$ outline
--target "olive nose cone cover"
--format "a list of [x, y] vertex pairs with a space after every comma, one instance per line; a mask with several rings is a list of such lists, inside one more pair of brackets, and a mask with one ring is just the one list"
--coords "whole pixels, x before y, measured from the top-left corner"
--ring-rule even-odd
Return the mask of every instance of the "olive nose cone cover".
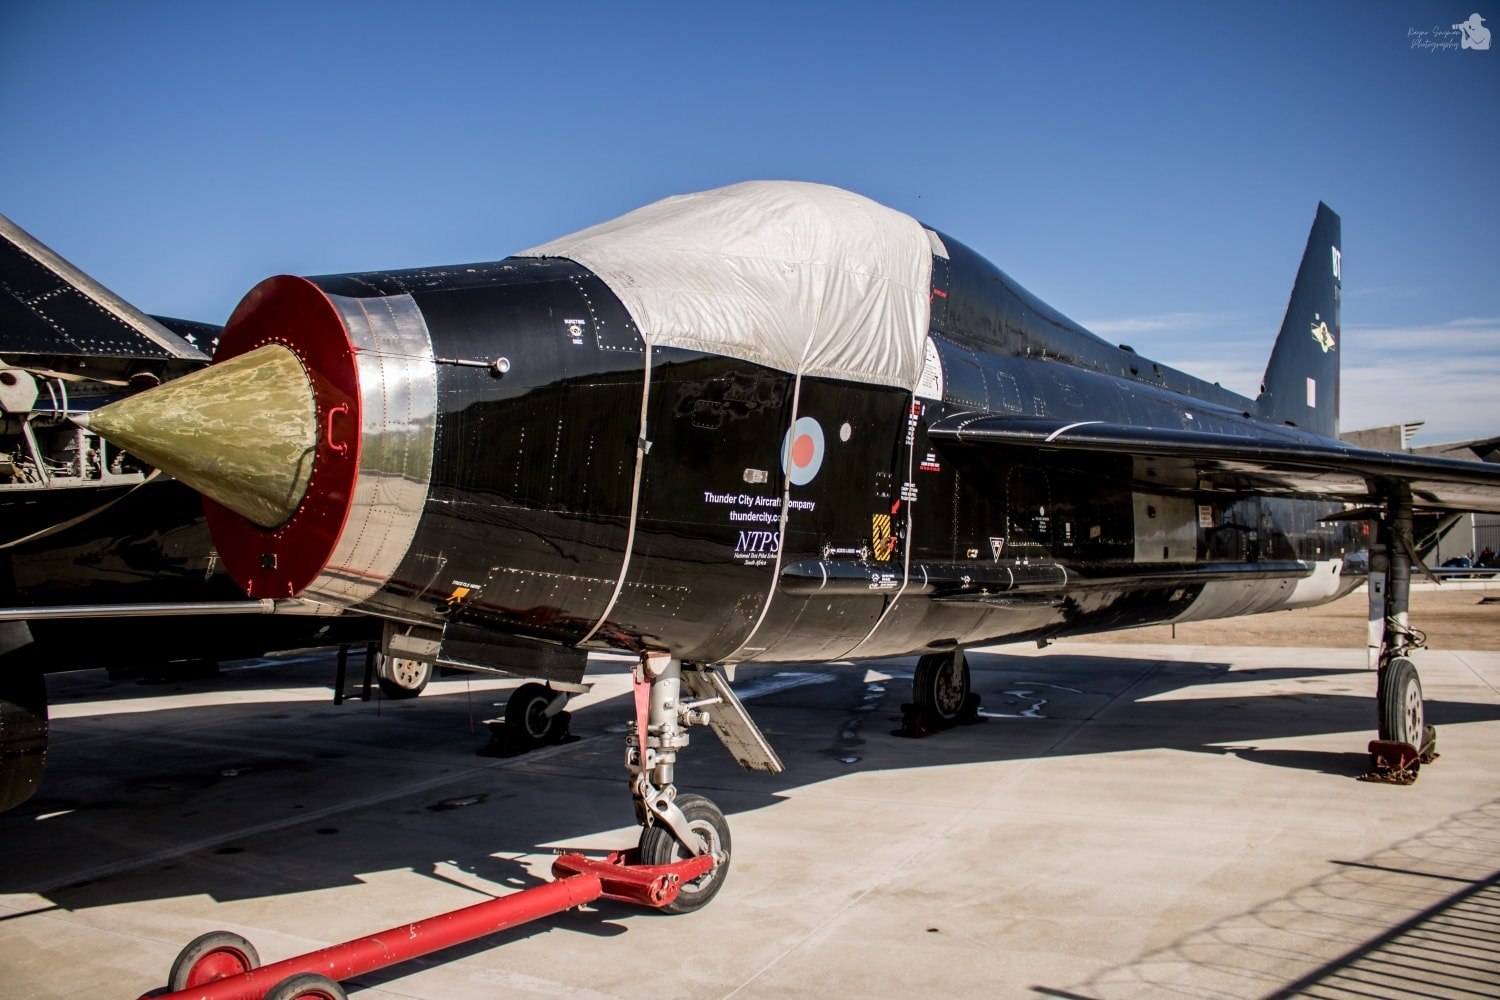
[[263, 528], [274, 528], [291, 518], [308, 489], [317, 443], [315, 394], [303, 366], [292, 352], [280, 344], [269, 344], [101, 408], [89, 415], [88, 426], [109, 441], [157, 467]]

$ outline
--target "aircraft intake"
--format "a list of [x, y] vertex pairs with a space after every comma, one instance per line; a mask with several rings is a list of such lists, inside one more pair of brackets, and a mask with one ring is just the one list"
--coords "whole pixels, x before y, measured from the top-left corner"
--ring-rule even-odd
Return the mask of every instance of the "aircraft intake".
[[201, 491], [214, 541], [227, 570], [252, 598], [300, 597], [325, 604], [354, 606], [369, 598], [390, 579], [410, 545], [425, 502], [432, 464], [436, 368], [425, 320], [410, 296], [396, 295], [367, 300], [328, 294], [307, 278], [280, 276], [263, 281], [245, 297], [226, 325], [212, 366], [97, 410], [86, 419], [90, 429]]

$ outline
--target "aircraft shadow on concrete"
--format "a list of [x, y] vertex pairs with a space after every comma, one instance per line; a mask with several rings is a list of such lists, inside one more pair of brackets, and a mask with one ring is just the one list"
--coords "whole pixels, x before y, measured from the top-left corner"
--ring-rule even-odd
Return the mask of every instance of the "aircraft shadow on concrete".
[[[367, 873], [409, 869], [441, 879], [522, 888], [537, 877], [514, 858], [565, 845], [595, 852], [632, 846], [635, 836], [622, 758], [629, 697], [613, 697], [585, 707], [573, 717], [577, 742], [504, 761], [475, 755], [488, 734], [481, 721], [502, 713], [503, 689], [466, 690], [461, 679], [436, 683], [417, 700], [340, 706], [288, 700], [158, 709], [66, 722], [55, 739], [47, 781], [34, 799], [0, 819], [10, 863], [0, 868], [0, 893], [35, 892], [64, 910], [201, 894], [220, 900], [267, 897], [358, 884]], [[744, 773], [709, 733], [698, 729], [678, 771], [678, 787], [712, 797], [729, 816], [774, 805], [790, 791], [860, 771], [1164, 749], [1240, 756], [1255, 762], [1353, 778], [1367, 768], [1364, 742], [1374, 729], [1373, 672], [1335, 668], [1265, 667], [1230, 671], [1228, 663], [1058, 652], [1044, 657], [970, 653], [975, 686], [992, 718], [921, 739], [895, 737], [913, 660], [742, 668], [736, 686], [752, 694], [748, 706], [788, 765], [779, 777]], [[1428, 717], [1437, 725], [1500, 720], [1500, 705], [1429, 700]], [[326, 686], [333, 672], [331, 659], [275, 667], [273, 688]], [[625, 911], [607, 908], [565, 920], [591, 933], [618, 933], [608, 919]], [[1330, 734], [1328, 750], [1264, 748], [1276, 740]], [[607, 664], [600, 673], [627, 671], [625, 664]]]

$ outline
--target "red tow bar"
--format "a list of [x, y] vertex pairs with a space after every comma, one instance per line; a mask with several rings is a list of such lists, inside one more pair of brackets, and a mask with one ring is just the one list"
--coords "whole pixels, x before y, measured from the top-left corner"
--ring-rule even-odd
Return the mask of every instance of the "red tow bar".
[[[237, 974], [226, 975], [225, 957], [214, 952], [202, 956], [186, 974], [187, 988], [156, 997], [174, 1000], [259, 1000], [293, 977], [314, 973], [336, 983], [583, 905], [602, 897], [653, 907], [665, 906], [675, 900], [683, 885], [707, 873], [716, 865], [713, 857], [705, 855], [662, 866], [633, 865], [633, 852], [609, 854], [603, 861], [566, 853], [555, 859], [552, 869], [555, 881], [261, 967], [240, 971], [227, 963]], [[294, 990], [289, 996], [304, 996]]]

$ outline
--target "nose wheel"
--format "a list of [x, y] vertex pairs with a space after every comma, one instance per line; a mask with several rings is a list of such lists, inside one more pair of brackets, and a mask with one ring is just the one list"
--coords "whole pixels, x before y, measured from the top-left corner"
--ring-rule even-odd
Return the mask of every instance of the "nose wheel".
[[[668, 914], [681, 914], [693, 912], [708, 904], [722, 887], [728, 870], [731, 854], [731, 839], [727, 821], [717, 805], [705, 797], [693, 794], [684, 794], [677, 797], [676, 804], [686, 818], [688, 830], [701, 842], [705, 852], [715, 858], [715, 866], [703, 875], [683, 885], [676, 900], [660, 908]], [[651, 825], [642, 830], [638, 845], [639, 863], [648, 866], [666, 865], [695, 856], [662, 825]]]

